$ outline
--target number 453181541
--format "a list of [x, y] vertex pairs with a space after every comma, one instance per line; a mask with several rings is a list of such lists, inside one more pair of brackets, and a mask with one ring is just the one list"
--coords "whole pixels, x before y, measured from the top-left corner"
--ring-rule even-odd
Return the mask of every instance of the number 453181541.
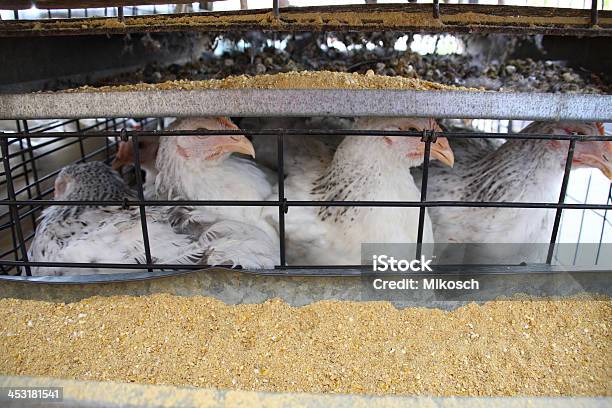
[[59, 387], [51, 387], [47, 388], [43, 387], [25, 387], [21, 388], [17, 387], [1, 387], [0, 400], [14, 400], [18, 399], [31, 400], [48, 400], [61, 401], [63, 397], [63, 390]]

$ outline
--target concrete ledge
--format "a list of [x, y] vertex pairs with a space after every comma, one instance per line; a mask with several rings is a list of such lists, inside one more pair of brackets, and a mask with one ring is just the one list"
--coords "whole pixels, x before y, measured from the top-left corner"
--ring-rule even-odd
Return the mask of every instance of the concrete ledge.
[[374, 291], [368, 277], [350, 276], [273, 276], [249, 274], [234, 270], [210, 269], [147, 280], [101, 283], [62, 283], [48, 284], [34, 283], [27, 280], [0, 280], [0, 298], [13, 298], [60, 302], [75, 302], [91, 296], [109, 296], [124, 295], [139, 296], [157, 293], [168, 293], [180, 296], [211, 296], [228, 304], [261, 303], [273, 298], [280, 298], [293, 306], [301, 306], [323, 300], [366, 301], [388, 300], [397, 307], [427, 307], [451, 310], [471, 302], [482, 302], [519, 294], [536, 297], [564, 297], [588, 293], [612, 296], [612, 282], [609, 272], [550, 273], [530, 273], [479, 275], [461, 274], [461, 279], [477, 278], [481, 286], [479, 290], [461, 291], [420, 290], [416, 291]]
[[[597, 397], [452, 397], [386, 396], [382, 397], [354, 395], [332, 395], [297, 393], [273, 393], [186, 388], [162, 386], [65, 380], [51, 378], [11, 377], [0, 377], [0, 387], [63, 387], [63, 403], [27, 403], [28, 407], [50, 406], [65, 407], [103, 407], [107, 408], [124, 407], [247, 407], [259, 406], [280, 407], [322, 407], [339, 408], [381, 406], [390, 408], [403, 407], [451, 408], [468, 406], [473, 407], [489, 407], [532, 408], [543, 407], [550, 408], [609, 407], [612, 402], [612, 398]], [[2, 405], [6, 407], [25, 406], [21, 402]]]

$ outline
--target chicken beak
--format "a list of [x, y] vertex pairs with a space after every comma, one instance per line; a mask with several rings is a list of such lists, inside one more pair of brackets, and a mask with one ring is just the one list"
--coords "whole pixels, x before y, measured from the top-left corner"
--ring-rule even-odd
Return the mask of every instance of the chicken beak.
[[608, 179], [612, 180], [612, 141], [605, 141], [601, 142], [583, 142], [578, 144], [574, 160], [578, 164], [584, 166], [598, 168]]
[[449, 144], [447, 139], [443, 137], [438, 137], [435, 143], [432, 143], [431, 148], [431, 156], [436, 159], [449, 166], [449, 167], [453, 167], [454, 163], [454, 154]]
[[609, 179], [612, 180], [612, 166], [611, 166], [608, 164], [605, 169], [602, 169], [603, 174]]
[[111, 164], [112, 170], [119, 171], [122, 167], [128, 163], [131, 155], [130, 147], [129, 142], [123, 142], [122, 140], [119, 144], [116, 156], [115, 157]]
[[112, 161], [111, 165], [112, 169], [116, 171], [119, 171], [125, 164], [125, 163], [117, 158], [116, 158]]
[[255, 158], [255, 151], [251, 142], [243, 135], [234, 135], [232, 136], [213, 136], [207, 137], [206, 142], [207, 146], [205, 150], [209, 152], [215, 152], [212, 154], [208, 154], [205, 159], [212, 159], [224, 153], [240, 153], [248, 155]]

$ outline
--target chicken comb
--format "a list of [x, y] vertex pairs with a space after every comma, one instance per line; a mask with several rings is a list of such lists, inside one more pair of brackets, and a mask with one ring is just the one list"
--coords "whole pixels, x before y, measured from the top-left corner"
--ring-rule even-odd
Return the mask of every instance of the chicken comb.
[[605, 130], [604, 126], [602, 122], [596, 122], [595, 124], [600, 134], [600, 135], [604, 136], [605, 134]]
[[112, 170], [120, 170], [125, 164], [129, 163], [132, 158], [133, 152], [132, 145], [132, 141], [126, 142], [120, 140], [115, 157], [111, 163]]
[[218, 123], [227, 128], [232, 129], [239, 130], [239, 128], [229, 119], [225, 117], [217, 117], [216, 120]]
[[429, 125], [429, 129], [432, 130], [438, 131], [442, 131], [442, 130], [437, 122], [434, 118], [430, 118], [428, 119]]

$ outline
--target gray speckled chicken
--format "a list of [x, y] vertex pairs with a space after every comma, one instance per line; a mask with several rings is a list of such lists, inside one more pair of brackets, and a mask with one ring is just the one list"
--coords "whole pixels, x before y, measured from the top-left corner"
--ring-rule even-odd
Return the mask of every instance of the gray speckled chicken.
[[[145, 256], [139, 209], [135, 207], [126, 209], [116, 206], [81, 206], [59, 205], [45, 208], [29, 252], [29, 260], [37, 262], [103, 263], [123, 263], [132, 264], [145, 262]], [[175, 232], [175, 224], [179, 224], [185, 216], [183, 208], [178, 214], [175, 209], [159, 207], [146, 207], [147, 226], [153, 262], [161, 264], [230, 264], [251, 267], [261, 267], [262, 263], [266, 265], [271, 261], [259, 256], [262, 244], [255, 240], [250, 240], [245, 232], [249, 226], [231, 222], [217, 222], [212, 216], [205, 221], [205, 212], [199, 212], [200, 223], [208, 227], [197, 235]], [[128, 188], [117, 173], [100, 161], [66, 166], [58, 176], [55, 183], [55, 199], [71, 201], [135, 199], [134, 192]], [[116, 269], [92, 268], [33, 267], [32, 275], [67, 275], [113, 273]], [[121, 272], [137, 271], [133, 269]]]
[[[490, 201], [509, 202], [556, 202], [559, 196], [569, 141], [549, 140], [527, 140], [511, 139], [495, 150], [485, 149], [469, 140], [463, 142], [468, 148], [465, 155], [457, 154], [457, 161], [452, 171], [435, 165], [431, 167], [428, 194], [430, 200]], [[510, 243], [515, 245], [505, 247], [483, 246], [472, 245], [466, 253], [451, 255], [439, 244], [441, 259], [453, 263], [518, 263], [524, 261], [541, 261], [541, 255], [534, 252], [534, 243], [547, 243], [550, 239], [554, 210], [514, 208], [458, 208], [443, 207], [430, 209], [436, 243]], [[596, 142], [577, 142], [572, 167], [588, 167], [600, 169], [608, 178], [612, 178], [612, 141]], [[603, 135], [603, 128], [596, 123], [564, 122], [533, 122], [520, 133]]]

